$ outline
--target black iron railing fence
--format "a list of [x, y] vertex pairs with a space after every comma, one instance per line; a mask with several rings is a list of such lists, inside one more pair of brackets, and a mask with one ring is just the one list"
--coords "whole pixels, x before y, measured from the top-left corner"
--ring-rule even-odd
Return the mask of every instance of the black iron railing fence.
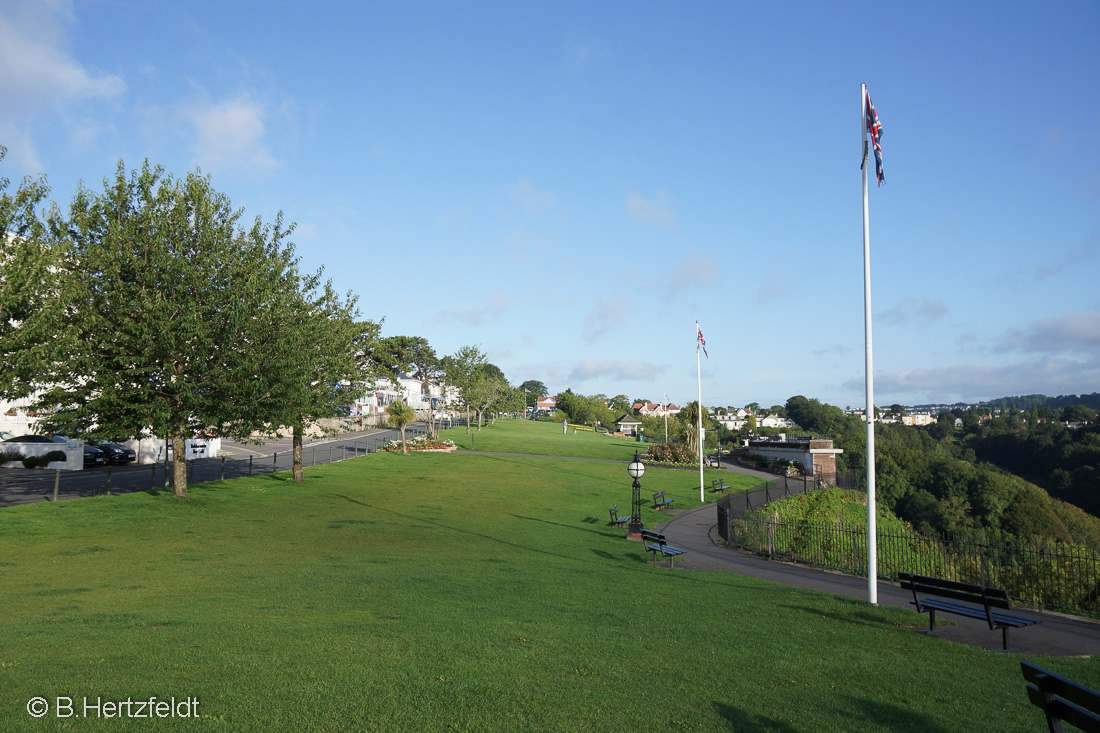
[[[895, 580], [898, 572], [907, 572], [1006, 589], [1017, 603], [1082, 615], [1100, 616], [1100, 555], [1087, 549], [1055, 542], [1023, 542], [1015, 545], [986, 542], [981, 536], [965, 538], [950, 536], [926, 537], [913, 533], [879, 531], [877, 535], [877, 566], [879, 577]], [[745, 502], [731, 494], [719, 501], [719, 533], [728, 544], [772, 558], [802, 563], [865, 576], [867, 561], [867, 533], [865, 527], [845, 527], [842, 523], [784, 522], [767, 518], [743, 517]], [[761, 496], [755, 503], [764, 503]]]

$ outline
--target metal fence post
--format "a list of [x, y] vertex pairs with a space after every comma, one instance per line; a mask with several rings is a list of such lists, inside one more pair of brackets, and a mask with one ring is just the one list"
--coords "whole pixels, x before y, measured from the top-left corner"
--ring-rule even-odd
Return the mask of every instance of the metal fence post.
[[249, 459], [248, 476], [252, 475], [253, 465], [253, 456], [249, 454]]
[[155, 477], [156, 463], [152, 463], [151, 466], [150, 487], [149, 491], [153, 491], [155, 486]]
[[221, 456], [219, 480], [224, 480], [224, 478], [225, 456]]
[[329, 454], [328, 463], [332, 463], [333, 458], [332, 451], [332, 445], [330, 442], [329, 447]]
[[273, 452], [273, 473], [278, 471], [277, 470], [277, 458], [278, 452], [276, 451], [277, 452]]
[[53, 501], [56, 502], [58, 499], [58, 495], [60, 479], [60, 469], [55, 469], [55, 477], [53, 497]]
[[107, 465], [106, 474], [106, 493], [109, 497], [111, 494], [111, 467]]

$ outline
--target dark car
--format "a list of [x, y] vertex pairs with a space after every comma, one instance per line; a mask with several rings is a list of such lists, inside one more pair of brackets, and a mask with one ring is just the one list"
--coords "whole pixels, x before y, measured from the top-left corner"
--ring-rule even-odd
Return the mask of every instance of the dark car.
[[91, 443], [103, 453], [107, 463], [113, 465], [121, 465], [136, 461], [136, 452], [132, 449], [126, 447], [113, 442], [102, 442], [96, 441]]
[[20, 443], [52, 443], [56, 441], [47, 436], [39, 435], [23, 435], [10, 438], [3, 442]]
[[[83, 448], [83, 465], [86, 467], [100, 465], [106, 465], [107, 461], [104, 452], [98, 448], [85, 442]], [[63, 436], [53, 436], [52, 442], [59, 443], [68, 443], [69, 439]]]

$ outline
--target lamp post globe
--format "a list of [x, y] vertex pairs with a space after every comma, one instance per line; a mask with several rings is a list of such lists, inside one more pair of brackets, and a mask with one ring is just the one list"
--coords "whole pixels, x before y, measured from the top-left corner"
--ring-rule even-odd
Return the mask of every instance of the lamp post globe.
[[641, 517], [640, 478], [644, 475], [645, 467], [636, 450], [633, 460], [627, 466], [628, 475], [633, 479], [632, 488], [631, 516], [628, 526], [627, 539], [641, 541], [641, 532], [644, 527]]

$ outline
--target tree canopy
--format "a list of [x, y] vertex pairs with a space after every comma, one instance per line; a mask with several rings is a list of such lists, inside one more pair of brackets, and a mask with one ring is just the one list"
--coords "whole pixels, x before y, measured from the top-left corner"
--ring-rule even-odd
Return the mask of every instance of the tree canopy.
[[241, 438], [291, 414], [287, 405], [303, 393], [303, 369], [274, 369], [271, 361], [286, 345], [297, 342], [299, 325], [319, 323], [302, 293], [302, 280], [281, 214], [270, 225], [257, 218], [249, 228], [241, 224], [242, 213], [198, 171], [178, 179], [149, 164], [128, 174], [121, 160], [114, 178], [105, 180], [102, 193], [80, 185], [65, 216], [56, 208], [48, 218], [50, 242], [56, 250], [60, 275], [56, 298], [64, 309], [48, 366], [40, 371], [38, 409], [43, 412], [42, 426], [52, 431], [98, 437], [148, 434], [171, 435], [174, 455], [174, 485], [177, 495], [186, 496], [185, 438], [203, 434]]

